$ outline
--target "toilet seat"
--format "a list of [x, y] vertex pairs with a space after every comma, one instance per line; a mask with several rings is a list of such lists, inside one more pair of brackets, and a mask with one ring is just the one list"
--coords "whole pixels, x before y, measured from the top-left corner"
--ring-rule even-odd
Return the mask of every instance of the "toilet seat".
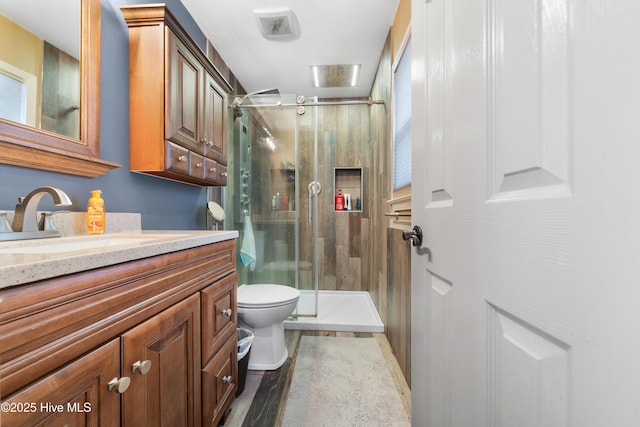
[[237, 301], [238, 307], [245, 308], [262, 308], [277, 307], [290, 304], [298, 299], [300, 295], [300, 291], [291, 287], [282, 285], [266, 284], [259, 284], [255, 285], [242, 285], [238, 287], [237, 296]]

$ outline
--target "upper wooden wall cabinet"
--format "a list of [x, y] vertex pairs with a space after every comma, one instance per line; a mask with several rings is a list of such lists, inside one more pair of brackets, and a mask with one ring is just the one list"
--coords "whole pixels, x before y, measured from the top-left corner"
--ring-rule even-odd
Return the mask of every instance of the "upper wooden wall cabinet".
[[226, 95], [232, 88], [164, 5], [146, 5], [122, 6], [121, 11], [129, 27], [130, 71], [130, 170], [198, 185], [227, 185]]

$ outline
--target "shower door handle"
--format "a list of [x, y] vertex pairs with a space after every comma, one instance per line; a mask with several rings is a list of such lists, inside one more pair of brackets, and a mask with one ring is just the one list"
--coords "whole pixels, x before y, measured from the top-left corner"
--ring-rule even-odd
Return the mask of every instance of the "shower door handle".
[[317, 181], [313, 181], [308, 185], [309, 203], [309, 223], [312, 223], [312, 202], [313, 196], [316, 196], [321, 192], [322, 188], [321, 184]]

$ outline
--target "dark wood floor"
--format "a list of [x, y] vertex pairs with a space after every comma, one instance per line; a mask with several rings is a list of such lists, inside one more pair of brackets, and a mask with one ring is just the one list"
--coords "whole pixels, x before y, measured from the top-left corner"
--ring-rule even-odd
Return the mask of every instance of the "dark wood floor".
[[[285, 335], [289, 354], [289, 358], [281, 368], [273, 371], [249, 371], [244, 392], [238, 397], [232, 406], [231, 414], [225, 422], [225, 427], [275, 427], [280, 425], [284, 414], [284, 408], [294, 370], [300, 339], [303, 335], [321, 336], [376, 337], [381, 344], [391, 372], [402, 395], [407, 413], [411, 414], [409, 404], [410, 399], [408, 387], [386, 340], [383, 334], [338, 332], [316, 331], [292, 331], [286, 330]], [[256, 389], [255, 385], [256, 381], [260, 381]]]

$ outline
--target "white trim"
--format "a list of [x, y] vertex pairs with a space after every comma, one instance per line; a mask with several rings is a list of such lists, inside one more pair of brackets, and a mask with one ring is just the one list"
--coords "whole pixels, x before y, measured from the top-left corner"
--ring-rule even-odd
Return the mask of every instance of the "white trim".
[[395, 73], [398, 66], [399, 60], [403, 55], [407, 44], [409, 40], [411, 37], [411, 25], [408, 25], [403, 36], [403, 39], [399, 49], [399, 54], [398, 56], [393, 58], [392, 70], [392, 74], [394, 74]]

